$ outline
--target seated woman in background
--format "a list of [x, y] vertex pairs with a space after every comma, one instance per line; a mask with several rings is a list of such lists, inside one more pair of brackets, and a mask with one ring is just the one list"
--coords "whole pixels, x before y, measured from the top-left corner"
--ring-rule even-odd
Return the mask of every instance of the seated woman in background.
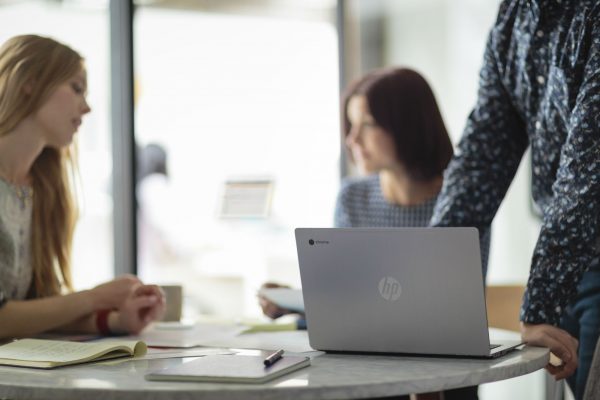
[[[335, 227], [428, 227], [443, 180], [443, 172], [453, 154], [452, 145], [432, 90], [424, 78], [416, 71], [406, 68], [393, 68], [372, 71], [350, 85], [342, 99], [342, 129], [351, 159], [363, 176], [344, 179], [337, 199], [334, 222]], [[288, 312], [260, 296], [260, 303], [265, 315], [276, 318]], [[486, 230], [483, 235], [482, 262], [485, 277], [489, 249], [490, 231]], [[266, 283], [263, 287], [279, 287], [273, 283]]]
[[160, 318], [164, 310], [164, 300], [161, 290], [156, 286], [144, 285], [134, 276], [124, 276], [89, 290], [73, 292], [70, 268], [70, 255], [76, 217], [75, 201], [71, 186], [71, 178], [75, 168], [73, 137], [90, 108], [86, 101], [87, 79], [82, 57], [70, 48], [51, 39], [33, 35], [22, 35], [8, 40], [0, 49], [0, 338], [25, 337], [48, 331], [91, 333], [137, 333], [153, 320]]
[[443, 172], [453, 154], [452, 145], [431, 89], [423, 77], [413, 70], [403, 68], [377, 71], [368, 74], [350, 87], [343, 100], [343, 115], [342, 126], [350, 156], [364, 177], [347, 179], [343, 182], [338, 198], [335, 214], [335, 227], [421, 227], [428, 226], [438, 194], [442, 186]]
[[[416, 71], [406, 68], [374, 70], [350, 85], [342, 100], [342, 127], [346, 145], [352, 160], [364, 176], [344, 179], [337, 200], [334, 223], [335, 227], [428, 227], [443, 180], [443, 173], [453, 154], [453, 148], [432, 90], [424, 78]], [[290, 313], [259, 295], [259, 301], [265, 315], [274, 318]], [[445, 399], [477, 399], [477, 388], [465, 388], [445, 392]], [[484, 276], [487, 270], [490, 234], [489, 229], [483, 234], [482, 261]], [[267, 283], [262, 286], [268, 288], [279, 287], [276, 283]]]

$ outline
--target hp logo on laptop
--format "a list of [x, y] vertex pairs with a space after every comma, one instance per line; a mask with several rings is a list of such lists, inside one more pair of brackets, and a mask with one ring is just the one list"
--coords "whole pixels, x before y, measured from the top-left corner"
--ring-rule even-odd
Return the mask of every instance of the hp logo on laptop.
[[388, 276], [381, 279], [378, 286], [380, 294], [385, 300], [390, 301], [396, 301], [400, 297], [401, 293], [401, 288], [400, 284], [397, 280], [393, 278]]

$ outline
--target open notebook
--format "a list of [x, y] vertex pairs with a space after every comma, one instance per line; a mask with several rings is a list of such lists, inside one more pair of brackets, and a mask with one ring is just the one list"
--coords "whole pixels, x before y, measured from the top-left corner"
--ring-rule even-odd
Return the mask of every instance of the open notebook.
[[95, 342], [78, 342], [55, 340], [33, 339], [22, 339], [0, 346], [0, 365], [40, 368], [53, 368], [63, 366], [123, 357], [139, 357], [145, 355], [147, 351], [146, 343], [140, 341], [122, 340]]

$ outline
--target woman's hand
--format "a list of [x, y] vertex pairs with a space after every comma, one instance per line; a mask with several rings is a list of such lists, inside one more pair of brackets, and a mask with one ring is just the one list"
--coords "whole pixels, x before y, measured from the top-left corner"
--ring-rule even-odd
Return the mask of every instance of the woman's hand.
[[143, 330], [147, 325], [153, 321], [161, 319], [165, 311], [165, 301], [164, 294], [158, 285], [146, 285], [138, 284], [117, 311], [109, 314], [109, 326], [111, 331], [115, 333], [122, 333], [137, 334]]
[[[262, 307], [263, 314], [273, 319], [276, 319], [284, 315], [292, 313], [291, 311], [280, 307], [263, 296], [259, 292], [258, 297], [260, 306]], [[277, 283], [267, 282], [261, 286], [261, 289], [268, 288], [289, 288], [289, 286], [276, 284]]]
[[137, 286], [141, 285], [141, 281], [134, 275], [123, 275], [115, 279], [106, 283], [97, 286], [88, 292], [91, 298], [93, 311], [108, 309], [115, 309], [120, 307], [126, 299], [130, 296]]
[[578, 363], [577, 349], [578, 347], [578, 341], [567, 332], [554, 326], [546, 324], [529, 324], [521, 322], [521, 332], [522, 340], [529, 345], [549, 348], [551, 352], [563, 362], [559, 365], [550, 363], [545, 367], [548, 372], [553, 375], [556, 380], [564, 379], [573, 374], [577, 367]]

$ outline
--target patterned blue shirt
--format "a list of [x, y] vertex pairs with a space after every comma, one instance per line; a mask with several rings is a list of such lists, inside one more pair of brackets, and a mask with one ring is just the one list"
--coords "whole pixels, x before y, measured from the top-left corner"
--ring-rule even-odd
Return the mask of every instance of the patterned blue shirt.
[[[514, 176], [525, 150], [530, 146], [532, 157], [532, 191], [535, 202], [543, 214], [543, 222], [532, 260], [531, 271], [520, 319], [526, 322], [558, 324], [563, 310], [575, 296], [577, 284], [585, 270], [598, 259], [597, 249], [600, 183], [600, 2], [589, 0], [505, 0], [501, 4], [497, 21], [489, 36], [480, 77], [480, 86], [477, 103], [469, 118], [457, 152], [446, 172], [444, 185], [431, 223], [441, 226], [486, 226], [490, 224]], [[515, 221], [516, 235], [519, 224]]]
[[[403, 206], [390, 203], [384, 198], [378, 174], [362, 178], [350, 178], [343, 181], [337, 200], [334, 223], [336, 227], [424, 227], [428, 226], [437, 200], [436, 196], [419, 205], [411, 206]], [[484, 277], [486, 275], [490, 241], [490, 228], [484, 229], [481, 249], [481, 253]]]

